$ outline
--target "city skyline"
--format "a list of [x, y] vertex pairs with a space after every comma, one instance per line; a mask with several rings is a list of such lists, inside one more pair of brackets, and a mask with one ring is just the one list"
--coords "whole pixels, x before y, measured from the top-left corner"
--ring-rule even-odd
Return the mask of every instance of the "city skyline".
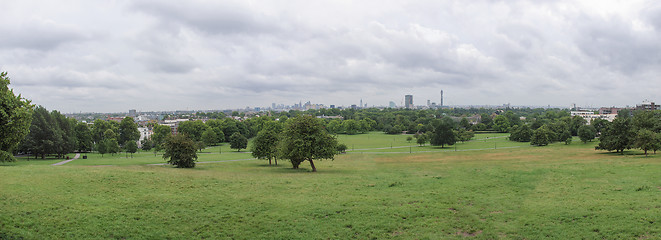
[[10, 87], [34, 104], [63, 112], [122, 112], [132, 108], [152, 111], [182, 109], [242, 109], [247, 106], [267, 107], [272, 103], [294, 103], [302, 100], [329, 105], [350, 106], [361, 100], [371, 106], [389, 106], [391, 101], [401, 106], [405, 94], [412, 94], [418, 106], [429, 100], [440, 104], [440, 89], [444, 90], [444, 106], [497, 105], [505, 104], [533, 106], [617, 106], [634, 105], [645, 100], [659, 100], [661, 70], [661, 3], [654, 1], [477, 1], [394, 1], [328, 2], [289, 1], [281, 3], [238, 1], [207, 2], [193, 1], [183, 4], [177, 1], [128, 1], [94, 2], [86, 1], [48, 2], [27, 0], [4, 3], [0, 26], [4, 37], [0, 39], [0, 71], [6, 71], [12, 80]]

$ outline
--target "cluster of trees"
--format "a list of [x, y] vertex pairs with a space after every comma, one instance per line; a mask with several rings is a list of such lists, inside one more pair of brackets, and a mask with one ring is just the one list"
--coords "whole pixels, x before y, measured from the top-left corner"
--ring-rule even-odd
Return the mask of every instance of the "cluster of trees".
[[600, 130], [600, 143], [594, 148], [603, 150], [620, 152], [621, 154], [625, 150], [633, 148], [638, 148], [644, 151], [646, 156], [649, 150], [655, 152], [661, 148], [661, 113], [658, 111], [636, 111], [633, 115], [628, 111], [624, 111], [620, 111], [614, 121], [606, 124], [604, 128]]
[[[459, 121], [459, 125], [466, 130], [481, 131], [499, 131], [506, 132], [509, 127], [519, 124], [521, 116], [535, 115], [544, 114], [544, 109], [514, 109], [506, 111], [489, 109], [424, 109], [420, 110], [408, 109], [382, 109], [371, 108], [367, 109], [326, 109], [302, 111], [293, 110], [286, 112], [271, 113], [276, 118], [289, 118], [301, 115], [324, 116], [341, 116], [344, 120], [335, 119], [331, 120], [325, 120], [325, 124], [328, 131], [334, 134], [342, 133], [345, 134], [352, 134], [363, 133], [369, 131], [382, 131], [389, 134], [400, 134], [404, 132], [411, 134], [430, 131], [434, 128], [431, 124], [432, 120], [444, 117], [450, 117]], [[479, 122], [476, 124], [470, 124], [468, 117], [479, 116]]]
[[32, 112], [33, 106], [31, 105], [29, 100], [22, 98], [20, 95], [16, 96], [10, 88], [9, 90], [10, 79], [5, 72], [0, 72], [0, 162], [15, 161], [13, 154], [17, 149], [21, 140], [28, 134], [32, 116]]
[[[250, 118], [243, 121], [239, 121], [231, 118], [217, 119], [210, 119], [205, 122], [201, 120], [188, 121], [180, 122], [176, 132], [184, 134], [194, 142], [196, 149], [201, 150], [208, 146], [215, 146], [224, 142], [229, 142], [233, 149], [245, 149], [247, 146], [247, 139], [255, 136], [259, 130], [261, 130], [265, 122], [274, 121], [274, 118], [266, 116], [260, 117]], [[163, 149], [163, 144], [167, 137], [171, 134], [171, 130], [169, 126], [161, 125], [155, 125], [152, 129], [153, 133], [152, 137], [141, 142], [144, 150], [149, 150], [153, 148], [157, 152]]]
[[29, 132], [22, 141], [19, 147], [19, 151], [38, 157], [44, 158], [48, 155], [54, 155], [60, 158], [71, 152], [78, 151], [89, 151], [92, 147], [92, 143], [90, 131], [86, 123], [80, 123], [73, 119], [68, 118], [55, 110], [50, 112], [45, 108], [41, 106], [37, 106], [34, 110]]
[[[268, 159], [270, 165], [274, 159], [277, 166], [277, 159], [288, 159], [296, 170], [302, 162], [309, 161], [313, 172], [317, 172], [313, 161], [323, 159], [333, 159], [335, 155], [342, 146], [338, 145], [335, 137], [328, 133], [322, 121], [312, 116], [299, 116], [294, 118], [288, 118], [283, 121], [278, 121], [268, 118], [264, 118], [260, 122], [259, 130], [256, 135], [252, 149], [252, 155], [261, 159]], [[173, 165], [186, 168], [194, 167], [197, 157], [194, 137], [185, 131], [180, 131], [179, 134], [166, 136], [163, 140], [162, 146], [165, 150], [163, 158]], [[234, 132], [229, 138], [230, 148], [237, 149], [245, 148], [247, 144], [247, 138], [238, 132]]]
[[288, 119], [284, 123], [274, 121], [265, 123], [263, 129], [259, 131], [253, 142], [251, 151], [254, 157], [268, 160], [270, 165], [274, 159], [277, 166], [277, 159], [289, 159], [294, 169], [297, 169], [302, 162], [309, 161], [313, 172], [317, 172], [314, 164], [314, 160], [321, 159], [333, 159], [335, 154], [342, 152], [346, 149], [346, 145], [338, 144], [336, 138], [329, 134], [322, 121], [312, 116], [307, 115]]
[[[445, 117], [445, 118], [434, 120], [430, 122], [431, 129], [424, 132], [416, 132], [412, 137], [416, 139], [416, 143], [423, 147], [428, 141], [431, 145], [444, 147], [446, 145], [454, 145], [458, 141], [465, 142], [473, 138], [475, 134], [469, 127], [465, 127], [460, 124], [458, 124], [450, 118]], [[407, 140], [413, 140], [411, 139], [407, 138]]]
[[99, 120], [95, 120], [91, 130], [93, 140], [95, 144], [95, 148], [101, 155], [108, 153], [113, 154], [113, 155], [123, 150], [131, 155], [137, 151], [137, 141], [139, 140], [140, 136], [137, 125], [132, 117], [126, 117], [120, 122]]
[[19, 147], [20, 151], [43, 159], [50, 154], [60, 158], [71, 152], [86, 152], [95, 150], [102, 154], [110, 153], [115, 154], [122, 150], [131, 154], [137, 151], [137, 141], [140, 136], [137, 125], [131, 117], [124, 118], [120, 123], [112, 121], [96, 120], [91, 128], [85, 122], [79, 122], [74, 119], [66, 117], [59, 112], [54, 110], [50, 112], [42, 106], [38, 106], [33, 110], [31, 123], [29, 126], [29, 134], [26, 135]]
[[509, 128], [510, 135], [509, 139], [512, 141], [525, 142], [529, 142], [533, 145], [540, 146], [544, 146], [556, 142], [565, 142], [565, 144], [570, 144], [573, 136], [579, 136], [582, 142], [592, 141], [596, 136], [597, 131], [596, 127], [602, 128], [608, 121], [601, 119], [594, 120], [591, 125], [587, 125], [587, 120], [579, 116], [570, 117], [568, 112], [559, 112], [551, 111], [547, 114], [538, 115], [536, 118], [529, 119], [527, 121], [520, 121], [520, 125], [515, 125]]

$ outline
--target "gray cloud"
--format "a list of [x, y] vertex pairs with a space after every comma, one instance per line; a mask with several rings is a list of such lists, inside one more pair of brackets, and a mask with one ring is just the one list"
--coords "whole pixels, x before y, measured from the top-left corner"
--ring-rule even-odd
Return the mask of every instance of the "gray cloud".
[[220, 2], [194, 1], [189, 2], [140, 0], [127, 3], [121, 2], [96, 3], [83, 1], [61, 4], [25, 1], [9, 3], [7, 14], [0, 17], [0, 31], [12, 33], [0, 39], [0, 70], [9, 72], [15, 89], [38, 104], [67, 112], [90, 111], [125, 111], [130, 108], [147, 110], [174, 109], [218, 109], [268, 105], [272, 102], [290, 104], [301, 100], [340, 105], [355, 104], [361, 98], [370, 104], [387, 105], [389, 101], [401, 102], [403, 94], [414, 94], [416, 103], [422, 103], [427, 99], [438, 102], [440, 88], [445, 90], [447, 104], [498, 104], [567, 105], [574, 103], [609, 105], [632, 105], [644, 98], [655, 98], [661, 87], [637, 88], [627, 83], [656, 81], [661, 73], [660, 19], [661, 7], [653, 1], [624, 4], [604, 0], [597, 4], [569, 1], [420, 1], [411, 3], [406, 1], [314, 2], [305, 1], [269, 2], [226, 1]]

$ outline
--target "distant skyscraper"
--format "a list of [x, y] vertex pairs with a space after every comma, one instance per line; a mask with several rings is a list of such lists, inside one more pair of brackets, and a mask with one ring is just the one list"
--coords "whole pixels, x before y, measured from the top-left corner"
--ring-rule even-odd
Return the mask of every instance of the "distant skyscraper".
[[129, 113], [128, 115], [132, 117], [138, 116], [137, 115], [137, 111], [135, 109], [131, 109], [130, 108]]
[[276, 103], [272, 103], [272, 109], [276, 109]]
[[441, 97], [440, 106], [443, 107], [444, 106], [443, 103], [443, 90], [441, 90]]
[[428, 98], [427, 103], [428, 108], [430, 105], [431, 107], [431, 102]]
[[363, 101], [361, 97], [360, 102], [360, 103], [359, 107], [362, 108], [363, 106]]
[[396, 108], [396, 106], [395, 102], [391, 101], [389, 103], [389, 107], [392, 108]]
[[411, 95], [405, 95], [405, 107], [408, 108], [413, 108], [413, 96]]

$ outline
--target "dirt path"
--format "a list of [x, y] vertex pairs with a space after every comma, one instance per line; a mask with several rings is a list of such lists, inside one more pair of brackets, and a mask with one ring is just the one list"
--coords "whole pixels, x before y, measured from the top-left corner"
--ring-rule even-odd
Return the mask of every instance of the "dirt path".
[[76, 154], [74, 157], [68, 160], [67, 160], [53, 164], [51, 165], [53, 166], [57, 166], [62, 165], [77, 159], [80, 157], [80, 154]]

